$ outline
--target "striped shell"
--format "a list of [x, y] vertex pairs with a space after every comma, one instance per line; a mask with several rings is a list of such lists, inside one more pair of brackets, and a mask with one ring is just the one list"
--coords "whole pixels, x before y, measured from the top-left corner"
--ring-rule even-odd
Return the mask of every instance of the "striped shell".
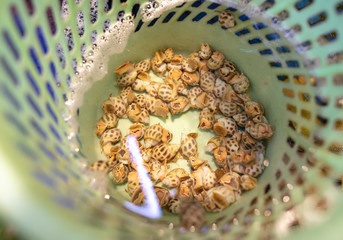
[[146, 128], [144, 124], [140, 123], [136, 123], [132, 125], [128, 128], [127, 135], [132, 135], [136, 137], [138, 141], [139, 140], [144, 136], [144, 135]]
[[135, 81], [137, 76], [137, 72], [135, 71], [131, 71], [133, 72], [126, 73], [118, 77], [117, 78], [117, 85], [120, 86], [126, 87], [132, 85]]
[[99, 120], [96, 125], [97, 126], [97, 130], [95, 132], [97, 136], [99, 136], [107, 129], [113, 128], [117, 125], [118, 121], [118, 120], [115, 114], [113, 113], [105, 113]]
[[114, 113], [118, 118], [123, 117], [123, 116], [126, 112], [126, 107], [125, 103], [121, 98], [115, 97], [110, 97], [103, 103], [102, 107], [106, 113]]
[[197, 62], [193, 59], [191, 58], [184, 57], [182, 60], [181, 64], [182, 68], [185, 72], [195, 72], [197, 70], [198, 66]]
[[245, 128], [248, 133], [254, 138], [259, 140], [262, 139], [267, 139], [269, 138], [273, 135], [273, 131], [271, 125], [267, 123], [255, 123], [252, 121], [248, 121]]
[[231, 136], [238, 130], [237, 125], [234, 119], [230, 117], [222, 117], [218, 119], [217, 120], [215, 124], [214, 123], [213, 129], [217, 135], [221, 136], [225, 136], [227, 135]]
[[180, 147], [182, 156], [187, 159], [192, 156], [196, 156], [198, 153], [198, 149], [196, 139], [196, 135], [191, 133], [191, 134], [186, 135], [182, 133], [181, 136], [181, 145]]
[[121, 184], [126, 182], [128, 178], [129, 171], [129, 167], [121, 162], [119, 162], [113, 167], [112, 172], [113, 178], [113, 182], [116, 184]]
[[209, 71], [202, 74], [201, 73], [200, 80], [200, 87], [201, 87], [203, 91], [208, 92], [212, 92], [214, 90], [216, 78], [215, 74]]
[[238, 112], [238, 105], [234, 103], [230, 102], [223, 101], [219, 103], [219, 108], [223, 115], [228, 116], [226, 117], [230, 117], [236, 115]]
[[156, 160], [160, 160], [158, 161], [163, 162], [165, 161], [168, 162], [172, 160], [176, 155], [179, 149], [179, 145], [175, 144], [172, 144], [162, 143], [157, 145], [152, 149], [152, 153], [151, 157]]
[[120, 130], [116, 128], [112, 128], [105, 131], [101, 136], [100, 141], [100, 145], [103, 146], [105, 144], [111, 142], [109, 143], [114, 144], [120, 141], [122, 136], [121, 132]]

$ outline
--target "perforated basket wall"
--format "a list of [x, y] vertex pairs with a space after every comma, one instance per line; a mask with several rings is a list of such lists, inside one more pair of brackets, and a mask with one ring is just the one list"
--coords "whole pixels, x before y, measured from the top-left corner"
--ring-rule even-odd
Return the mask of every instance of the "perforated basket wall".
[[[225, 1], [221, 4], [204, 1], [188, 2], [166, 11], [159, 17], [144, 23], [141, 14], [145, 6], [144, 1], [111, 1], [70, 0], [62, 7], [61, 1], [33, 0], [3, 1], [1, 2], [0, 27], [1, 40], [0, 57], [0, 133], [0, 184], [1, 188], [0, 203], [2, 217], [15, 224], [23, 235], [31, 239], [114, 239], [195, 238], [266, 239], [284, 236], [289, 239], [341, 239], [343, 219], [341, 184], [343, 165], [342, 149], [343, 143], [343, 26], [343, 2], [339, 0], [291, 0], [283, 1], [267, 0]], [[92, 162], [96, 156], [95, 150], [90, 150], [95, 143], [94, 125], [102, 112], [98, 105], [111, 93], [118, 93], [113, 80], [113, 69], [125, 60], [136, 61], [152, 54], [155, 50], [171, 47], [180, 52], [189, 52], [197, 50], [201, 42], [207, 42], [214, 48], [221, 51], [241, 69], [251, 80], [251, 94], [264, 105], [268, 119], [275, 128], [275, 134], [268, 145], [266, 156], [269, 165], [259, 180], [257, 188], [244, 194], [239, 201], [221, 213], [207, 215], [205, 226], [200, 233], [179, 233], [177, 229], [178, 218], [167, 214], [160, 220], [148, 220], [127, 211], [121, 205], [121, 199], [112, 198], [110, 202], [99, 201], [96, 193], [88, 188], [84, 176], [79, 169], [80, 159], [85, 158]], [[103, 66], [109, 72], [85, 94], [84, 103], [75, 116], [80, 120], [80, 131], [75, 135], [79, 145], [70, 142], [70, 128], [64, 120], [68, 114], [67, 104], [72, 93], [70, 86], [95, 46], [101, 49], [103, 33], [126, 14], [131, 14], [135, 17], [134, 28], [124, 51], [110, 56]], [[237, 24], [233, 29], [222, 29], [218, 22], [218, 12], [228, 8], [234, 12]], [[89, 82], [93, 79], [82, 79]]]

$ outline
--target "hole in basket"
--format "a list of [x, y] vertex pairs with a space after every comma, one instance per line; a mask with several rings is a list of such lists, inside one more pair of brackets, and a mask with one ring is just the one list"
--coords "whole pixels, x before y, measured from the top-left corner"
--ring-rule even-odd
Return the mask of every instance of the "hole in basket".
[[168, 23], [175, 14], [177, 12], [170, 12], [163, 20], [162, 22], [164, 23]]
[[297, 111], [297, 107], [293, 105], [289, 104], [286, 105], [287, 110], [295, 114]]
[[43, 114], [40, 108], [30, 94], [27, 94], [26, 99], [27, 97], [28, 102], [33, 110], [35, 111], [37, 115], [41, 118], [43, 118]]
[[191, 11], [187, 11], [183, 12], [181, 16], [176, 20], [179, 21], [179, 22], [185, 20], [191, 13]]
[[33, 175], [38, 181], [47, 186], [50, 188], [55, 188], [57, 184], [54, 179], [49, 176], [48, 174], [41, 171], [35, 170], [33, 174]]
[[97, 20], [98, 14], [98, 0], [91, 0], [90, 3], [90, 21], [93, 25]]
[[283, 91], [284, 96], [292, 98], [294, 98], [294, 91], [293, 90], [284, 88], [282, 91]]
[[275, 174], [276, 181], [277, 180], [279, 180], [282, 174], [281, 170], [279, 169], [278, 169]]
[[105, 12], [109, 12], [112, 8], [112, 1], [114, 0], [105, 0], [105, 5], [104, 10]]
[[269, 184], [267, 184], [264, 189], [264, 194], [267, 194], [271, 189], [271, 185]]
[[57, 30], [57, 28], [53, 13], [52, 8], [50, 7], [48, 7], [46, 11], [46, 14], [50, 29], [52, 35], [56, 35], [55, 34]]
[[53, 126], [54, 125], [49, 124], [49, 128], [51, 132], [54, 136], [59, 142], [62, 142], [62, 138], [61, 137], [57, 131]]
[[61, 83], [58, 72], [56, 71], [55, 64], [52, 62], [50, 62], [50, 70], [56, 84], [56, 86], [58, 86], [59, 87]]
[[297, 123], [295, 121], [291, 120], [288, 121], [288, 125], [292, 130], [296, 131], [297, 127]]
[[279, 183], [278, 187], [279, 191], [285, 190], [284, 189], [286, 186], [286, 184], [285, 180], [283, 180]]
[[327, 97], [319, 96], [315, 96], [315, 100], [316, 104], [320, 105], [321, 106], [327, 106], [328, 102], [329, 101]]
[[64, 31], [65, 36], [69, 51], [73, 50], [74, 46], [74, 42], [71, 28], [70, 27], [66, 27]]
[[197, 0], [199, 1], [195, 1], [192, 5], [193, 8], [194, 6], [194, 8], [198, 7], [204, 3], [206, 1], [204, 0]]
[[285, 46], [279, 46], [276, 48], [277, 50], [280, 54], [289, 53], [290, 51], [289, 47]]
[[34, 14], [34, 10], [35, 10], [34, 6], [32, 2], [32, 0], [25, 0], [26, 7], [29, 14], [29, 15], [33, 15]]
[[66, 64], [66, 62], [64, 52], [61, 44], [59, 42], [56, 46], [56, 50], [57, 54], [58, 57], [62, 68], [64, 69]]
[[274, 68], [278, 67], [282, 67], [282, 66], [281, 62], [269, 62], [269, 65], [272, 67], [276, 67]]
[[336, 31], [333, 31], [329, 32], [325, 34], [320, 35], [317, 39], [317, 40], [320, 45], [324, 45], [334, 41], [337, 39], [337, 33]]
[[263, 23], [259, 22], [261, 23], [257, 23], [253, 25], [253, 28], [257, 30], [263, 29], [269, 27]]
[[288, 165], [289, 161], [290, 163], [290, 158], [288, 154], [286, 153], [285, 152], [282, 158], [282, 162], [283, 161], [285, 165]]
[[265, 1], [259, 6], [261, 10], [261, 11], [265, 11], [272, 7], [273, 5], [274, 7], [275, 1], [276, 0], [267, 0]]
[[48, 50], [47, 42], [46, 41], [41, 27], [38, 26], [36, 29], [36, 34], [41, 46], [43, 53], [46, 54]]
[[300, 131], [301, 135], [302, 135], [307, 138], [309, 138], [310, 134], [310, 130], [305, 127], [302, 126]]
[[36, 69], [39, 74], [42, 74], [42, 68], [38, 58], [34, 49], [32, 48], [31, 47], [29, 51], [32, 62], [33, 62]]
[[6, 111], [5, 116], [9, 123], [11, 123], [19, 133], [24, 135], [27, 136], [29, 135], [27, 134], [29, 134], [27, 130], [21, 122], [19, 121], [17, 116], [15, 116], [8, 112], [7, 113]]
[[267, 40], [272, 41], [280, 39], [280, 35], [276, 33], [271, 33], [266, 35]]
[[335, 130], [339, 130], [342, 131], [343, 129], [343, 119], [339, 119], [335, 121], [335, 128], [334, 126]]
[[30, 122], [32, 126], [39, 135], [45, 140], [49, 139], [48, 138], [46, 133], [34, 119], [31, 119]]
[[81, 11], [77, 13], [77, 19], [76, 17], [78, 32], [78, 34], [80, 37], [83, 36], [84, 32], [84, 16], [83, 11], [82, 13]]
[[323, 146], [324, 142], [324, 138], [317, 134], [316, 133], [313, 137], [313, 143], [318, 146], [321, 147], [319, 146]]
[[279, 21], [283, 21], [287, 19], [289, 16], [289, 12], [287, 10], [283, 10], [279, 13], [278, 14], [278, 19]]
[[49, 114], [52, 118], [56, 124], [58, 124], [58, 120], [57, 116], [54, 111], [51, 107], [49, 103], [46, 103], [46, 108]]
[[343, 74], [338, 74], [334, 76], [333, 79], [333, 83], [338, 86], [339, 86], [343, 85]]
[[207, 13], [205, 12], [200, 12], [197, 16], [192, 19], [192, 21], [197, 22], [201, 20], [201, 19], [207, 15]]
[[299, 62], [295, 60], [287, 60], [286, 63], [287, 67], [292, 68], [299, 68]]
[[131, 13], [134, 18], [136, 17], [138, 12], [140, 8], [140, 5], [139, 4], [135, 4], [132, 8], [132, 9]]
[[243, 29], [235, 33], [238, 37], [242, 36], [246, 34], [250, 33], [249, 29], [245, 28], [246, 29]]
[[262, 43], [262, 40], [259, 38], [253, 38], [255, 39], [248, 40], [248, 43], [252, 45], [253, 44], [257, 44]]
[[300, 145], [298, 145], [297, 152], [298, 156], [303, 157], [304, 156], [306, 151], [304, 147]]
[[25, 31], [23, 23], [20, 17], [16, 6], [12, 5], [10, 9], [12, 16], [14, 22], [21, 37], [23, 37], [25, 35]]
[[154, 18], [148, 25], [148, 27], [150, 27], [154, 26], [157, 21], [158, 21], [159, 17], [158, 18]]
[[287, 137], [287, 141], [286, 141], [288, 145], [292, 148], [294, 147], [295, 143], [294, 139], [289, 136]]
[[300, 0], [295, 3], [295, 8], [299, 11], [307, 7], [312, 4], [313, 0]]
[[327, 16], [326, 12], [321, 12], [309, 18], [308, 21], [309, 26], [312, 27], [326, 20]]
[[289, 79], [287, 75], [278, 75], [277, 78], [279, 81], [285, 82], [289, 82]]
[[15, 75], [12, 69], [9, 65], [6, 59], [5, 61], [5, 58], [1, 57], [1, 65], [0, 65], [5, 71], [12, 82], [16, 85], [20, 84], [19, 83], [17, 76]]
[[17, 49], [17, 48], [13, 42], [7, 30], [5, 30], [1, 33], [3, 33], [3, 37], [7, 45], [11, 51], [15, 59], [18, 60], [20, 56], [19, 57], [19, 53]]
[[336, 100], [336, 107], [339, 108], [343, 108], [343, 97], [338, 97]]
[[244, 14], [240, 16], [239, 15], [239, 19], [242, 21], [246, 21], [250, 19], [249, 17]]
[[307, 110], [303, 109], [301, 109], [301, 113], [300, 111], [301, 115], [301, 117], [302, 117], [309, 120], [310, 118], [311, 120], [311, 112]]
[[264, 49], [266, 50], [261, 50], [259, 51], [261, 55], [272, 55], [273, 53], [271, 49]]
[[329, 54], [327, 58], [327, 63], [330, 64], [335, 64], [343, 62], [343, 51], [339, 51], [341, 52], [337, 52]]
[[250, 206], [252, 206], [256, 204], [258, 200], [258, 198], [256, 197], [252, 199], [250, 203]]
[[220, 6], [220, 5], [216, 3], [213, 3], [209, 5], [208, 8], [209, 9], [213, 10], [214, 9], [215, 9]]
[[108, 18], [105, 22], [104, 20], [103, 31], [104, 32], [105, 32], [109, 30], [110, 22], [110, 21]]
[[55, 92], [53, 88], [49, 82], [47, 82], [46, 85], [46, 87], [53, 101], [57, 104], [57, 98], [55, 94]]
[[7, 87], [6, 85], [1, 85], [1, 88], [2, 92], [4, 95], [8, 100], [8, 102], [12, 104], [14, 108], [15, 109], [19, 112], [20, 110], [21, 112], [22, 108], [16, 97], [14, 97], [14, 96], [11, 92]]
[[217, 22], [218, 22], [219, 19], [218, 16], [216, 16], [212, 18], [206, 23], [212, 25], [213, 24]]
[[342, 144], [337, 142], [334, 142], [330, 144], [328, 149], [330, 149], [328, 150], [334, 153], [338, 153], [337, 154], [342, 152], [343, 149], [343, 145]]
[[343, 2], [339, 2], [341, 3], [337, 3], [336, 6], [336, 11], [338, 14], [342, 14], [343, 12]]
[[310, 82], [312, 86], [316, 86], [321, 87], [326, 85], [326, 79], [323, 77], [311, 77], [310, 80]]
[[95, 44], [97, 40], [97, 32], [95, 29], [93, 32], [92, 30], [91, 36], [91, 40], [92, 44]]
[[293, 78], [294, 83], [299, 84], [303, 84], [301, 85], [306, 84], [306, 77], [302, 75], [295, 75]]
[[29, 71], [26, 71], [26, 75], [27, 79], [31, 86], [37, 96], [40, 96], [41, 92], [40, 93], [40, 89], [37, 83]]
[[317, 115], [316, 122], [317, 124], [321, 126], [325, 126], [328, 122], [328, 118], [325, 117], [321, 115]]
[[309, 102], [311, 98], [310, 94], [302, 92], [299, 92], [298, 95], [299, 100], [305, 102]]

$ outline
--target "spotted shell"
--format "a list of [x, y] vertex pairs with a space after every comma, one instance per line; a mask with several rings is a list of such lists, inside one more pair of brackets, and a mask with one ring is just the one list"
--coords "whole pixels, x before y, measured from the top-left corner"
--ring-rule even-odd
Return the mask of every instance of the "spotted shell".
[[214, 159], [216, 163], [218, 166], [223, 168], [226, 167], [227, 163], [227, 151], [226, 147], [219, 147], [217, 148], [213, 151]]
[[193, 52], [189, 54], [188, 58], [192, 59], [193, 60], [199, 65], [199, 64], [201, 60], [198, 52]]
[[133, 193], [139, 188], [140, 188], [140, 184], [137, 172], [135, 171], [133, 171], [128, 174], [128, 178], [127, 191], [130, 196], [132, 196]]
[[126, 106], [132, 103], [134, 100], [136, 96], [131, 87], [127, 87], [123, 88], [120, 92], [120, 96], [122, 100], [123, 100], [126, 105]]
[[107, 173], [109, 169], [109, 165], [107, 161], [101, 160], [99, 160], [95, 162], [90, 165], [89, 169], [93, 171], [100, 171], [105, 172]]
[[228, 117], [234, 116], [234, 115], [238, 113], [239, 109], [238, 110], [238, 105], [235, 103], [223, 101], [219, 103], [219, 108], [223, 115], [227, 116]]
[[176, 155], [180, 147], [180, 146], [176, 144], [172, 144], [162, 143], [157, 145], [152, 149], [152, 153], [151, 157], [156, 160], [158, 160], [162, 162], [166, 161], [167, 162], [171, 161]]
[[185, 228], [186, 230], [199, 229], [203, 225], [205, 214], [205, 212], [200, 202], [195, 199], [183, 198], [181, 198], [180, 203], [180, 222], [181, 226]]
[[225, 93], [226, 85], [227, 85], [224, 81], [219, 78], [217, 78], [215, 82], [215, 87], [214, 85], [213, 93], [214, 93], [216, 97], [221, 98], [222, 98], [224, 91]]
[[174, 56], [174, 52], [172, 48], [167, 48], [164, 52], [165, 57], [164, 62], [169, 63]]
[[127, 115], [130, 120], [134, 122], [147, 123], [149, 123], [149, 113], [146, 109], [142, 108], [140, 108], [138, 104], [134, 103], [130, 104], [127, 110]]
[[256, 187], [257, 187], [257, 179], [249, 175], [245, 175], [247, 174], [240, 176], [240, 184], [243, 190], [250, 190]]
[[97, 126], [97, 130], [95, 132], [97, 136], [99, 136], [107, 129], [113, 128], [117, 125], [118, 121], [118, 120], [115, 114], [113, 113], [105, 113], [99, 120], [96, 125]]
[[131, 202], [136, 205], [143, 205], [145, 200], [145, 197], [141, 187], [140, 187], [136, 189], [133, 193], [131, 197]]
[[218, 119], [217, 120], [215, 124], [214, 123], [213, 129], [217, 135], [221, 136], [225, 136], [227, 135], [231, 136], [238, 130], [237, 125], [234, 119], [230, 117], [222, 117]]
[[132, 125], [128, 128], [127, 135], [132, 135], [136, 137], [138, 141], [139, 140], [144, 136], [144, 135], [146, 128], [144, 124], [140, 123], [136, 123]]
[[251, 135], [246, 132], [244, 132], [241, 137], [241, 144], [242, 148], [247, 150], [251, 149], [255, 149], [257, 145], [257, 143], [258, 141], [250, 136]]
[[140, 94], [136, 95], [136, 96], [134, 100], [134, 104], [135, 103], [141, 108], [145, 108], [146, 106], [146, 95]]
[[150, 59], [145, 59], [135, 64], [134, 67], [137, 72], [137, 73], [144, 72], [148, 72], [150, 70], [151, 64]]
[[103, 103], [102, 107], [106, 113], [114, 113], [118, 118], [123, 117], [123, 116], [126, 112], [126, 107], [125, 103], [121, 98], [115, 97], [110, 97]]
[[262, 139], [266, 139], [270, 138], [273, 134], [273, 131], [271, 125], [267, 123], [253, 123], [253, 121], [248, 121], [245, 128], [248, 133], [254, 138], [259, 140]]
[[232, 118], [236, 121], [237, 125], [241, 127], [245, 127], [246, 124], [248, 120], [248, 117], [246, 113], [242, 112], [243, 113], [239, 113], [233, 116]]
[[210, 102], [212, 98], [210, 94], [211, 93], [203, 92], [197, 96], [195, 100], [195, 108], [200, 109], [202, 109], [208, 107], [212, 110], [213, 109], [209, 107]]
[[226, 147], [228, 156], [230, 156], [234, 153], [238, 151], [240, 147], [239, 146], [239, 142], [234, 138], [229, 138], [225, 140], [227, 141], [226, 142], [225, 147]]
[[196, 140], [197, 134], [191, 133], [187, 135], [186, 135], [182, 133], [181, 136], [181, 145], [180, 147], [182, 156], [187, 159], [192, 156], [196, 156], [198, 153], [198, 149]]
[[167, 206], [171, 198], [170, 195], [169, 190], [165, 188], [158, 186], [154, 186], [154, 189], [159, 202], [160, 206], [163, 207]]
[[212, 129], [213, 125], [215, 121], [215, 117], [213, 113], [210, 109], [206, 108], [205, 108], [200, 112], [199, 116], [200, 120], [198, 127], [198, 128], [205, 129]]
[[174, 101], [170, 102], [169, 107], [170, 111], [173, 115], [176, 114], [180, 114], [189, 110], [190, 106], [188, 98], [183, 96], [178, 96]]
[[209, 45], [205, 43], [204, 43], [202, 44], [201, 44], [199, 53], [199, 57], [204, 60], [206, 60], [210, 58], [212, 54], [212, 51]]
[[195, 182], [194, 183], [194, 188], [195, 190], [202, 189], [208, 190], [214, 186], [216, 182], [216, 177], [215, 172], [211, 170], [211, 168], [207, 165], [203, 164], [205, 165], [201, 165], [198, 169], [194, 171], [191, 175]]
[[137, 72], [136, 71], [132, 71], [128, 73], [126, 73], [118, 77], [117, 78], [117, 84], [118, 86], [122, 86], [124, 87], [132, 85], [135, 81], [137, 76]]
[[150, 75], [146, 72], [142, 72], [138, 74], [136, 79], [132, 85], [131, 84], [132, 89], [138, 92], [141, 92], [145, 91], [147, 87], [150, 83]]
[[218, 180], [217, 184], [221, 186], [226, 186], [239, 193], [241, 192], [240, 187], [240, 175], [234, 172], [227, 172]]
[[242, 164], [245, 166], [246, 166], [254, 161], [255, 161], [256, 157], [256, 153], [252, 150], [241, 150], [231, 154], [231, 159], [233, 163]]
[[168, 211], [175, 214], [179, 214], [180, 212], [180, 199], [178, 198], [174, 198], [170, 200], [168, 204]]
[[113, 128], [106, 130], [101, 136], [100, 141], [100, 145], [103, 146], [105, 144], [111, 142], [109, 143], [114, 144], [120, 141], [122, 136], [121, 131], [119, 129], [115, 128]]
[[231, 86], [232, 85], [227, 84], [226, 87], [225, 91], [224, 91], [221, 100], [227, 102], [234, 103], [241, 107], [244, 107], [244, 102], [240, 96], [240, 95], [235, 92]]
[[250, 82], [246, 76], [243, 73], [239, 75], [235, 75], [229, 82], [232, 86], [235, 92], [240, 93], [245, 93], [248, 89], [250, 85]]
[[249, 165], [245, 167], [245, 174], [247, 174], [253, 177], [257, 177], [258, 176], [263, 172], [264, 168], [264, 163], [263, 165], [264, 157], [263, 153], [257, 152], [257, 151], [255, 152], [256, 158], [254, 163]]
[[184, 181], [181, 181], [179, 186], [178, 189], [177, 197], [180, 198], [192, 198], [192, 187], [193, 183], [192, 179], [188, 179]]
[[170, 102], [174, 100], [177, 96], [177, 88], [175, 84], [163, 84], [165, 83], [161, 84], [158, 90], [158, 96], [162, 101], [166, 102]]
[[219, 23], [222, 27], [227, 28], [231, 28], [235, 26], [236, 25], [233, 14], [232, 12], [228, 10], [223, 10], [225, 11], [220, 12], [219, 17]]
[[162, 76], [167, 70], [167, 64], [165, 63], [160, 64], [162, 65], [157, 65], [156, 62], [155, 63], [152, 59], [152, 65], [151, 67], [152, 69], [157, 75]]
[[202, 74], [201, 73], [200, 80], [200, 87], [201, 87], [203, 91], [208, 92], [212, 92], [214, 90], [215, 84], [216, 79], [215, 74], [209, 71]]
[[[185, 169], [181, 168], [176, 168], [172, 170], [167, 174], [165, 179], [164, 180], [168, 179], [167, 178], [176, 176], [179, 180], [181, 182], [186, 180], [190, 178], [189, 174]], [[164, 184], [164, 181], [163, 182]]]
[[258, 115], [262, 115], [264, 112], [263, 107], [259, 103], [251, 101], [247, 102], [246, 102], [244, 106], [244, 109], [247, 115], [252, 118]]
[[124, 63], [117, 68], [114, 72], [116, 75], [121, 76], [123, 75], [131, 72], [134, 71], [134, 66], [133, 64], [129, 62], [126, 62]]
[[194, 59], [190, 58], [184, 57], [182, 60], [181, 64], [182, 68], [185, 72], [195, 72], [197, 69], [198, 68], [198, 64]]
[[196, 156], [190, 156], [188, 160], [189, 163], [192, 169], [195, 170], [197, 169], [206, 162], [205, 160]]
[[192, 107], [196, 107], [196, 100], [198, 96], [202, 93], [203, 93], [203, 90], [199, 87], [192, 87], [189, 91], [187, 96], [189, 100]]
[[168, 64], [168, 70], [177, 69], [181, 70], [182, 68], [182, 64], [181, 66], [183, 57], [182, 55], [173, 54], [175, 55], [173, 56]]
[[159, 124], [156, 124], [149, 126], [146, 130], [144, 135], [145, 147], [148, 148], [152, 147], [156, 145], [162, 141], [163, 129], [163, 127]]
[[167, 117], [169, 113], [169, 109], [167, 103], [166, 103], [163, 101], [159, 99], [156, 99], [155, 104], [154, 102], [154, 107], [153, 114], [157, 116], [159, 116], [163, 118], [166, 118]]
[[205, 206], [206, 210], [210, 211], [211, 212], [220, 212], [231, 204], [236, 201], [237, 197], [234, 191], [230, 188], [226, 186], [216, 186], [207, 191], [208, 200], [207, 201]]
[[183, 74], [183, 71], [182, 71], [178, 69], [173, 69], [169, 71], [166, 78], [167, 78], [171, 79], [175, 81], [180, 79], [182, 74]]
[[199, 73], [202, 74], [206, 72], [210, 71], [208, 67], [207, 66], [207, 60], [200, 60], [200, 62], [198, 64], [199, 67], [198, 68]]
[[236, 67], [235, 66], [232, 62], [225, 60], [223, 65], [218, 71], [218, 73], [221, 79], [228, 83], [237, 73]]
[[207, 67], [212, 70], [216, 70], [222, 67], [224, 63], [224, 60], [225, 58], [223, 54], [217, 51], [215, 51], [208, 60], [207, 63]]
[[166, 165], [161, 163], [160, 161], [156, 160], [152, 160], [150, 166], [150, 170], [149, 174], [152, 180], [156, 182], [159, 181], [163, 180], [165, 177], [167, 172], [167, 168]]
[[158, 90], [161, 83], [156, 82], [152, 81], [151, 81], [147, 87], [146, 85], [146, 89], [145, 89], [148, 94], [154, 97], [157, 97], [158, 93]]
[[103, 154], [109, 158], [111, 158], [115, 156], [116, 156], [117, 151], [119, 146], [117, 145], [114, 146], [111, 142], [108, 142], [101, 145], [101, 150]]
[[114, 183], [117, 184], [121, 184], [126, 182], [128, 178], [129, 171], [129, 167], [121, 162], [120, 162], [114, 166], [112, 170], [113, 180]]
[[206, 151], [210, 153], [213, 153], [214, 150], [219, 147], [224, 146], [226, 142], [225, 137], [220, 136], [217, 136], [213, 137], [207, 142]]
[[197, 72], [183, 72], [181, 76], [181, 80], [186, 84], [191, 86], [195, 86], [199, 85], [200, 77], [199, 73]]

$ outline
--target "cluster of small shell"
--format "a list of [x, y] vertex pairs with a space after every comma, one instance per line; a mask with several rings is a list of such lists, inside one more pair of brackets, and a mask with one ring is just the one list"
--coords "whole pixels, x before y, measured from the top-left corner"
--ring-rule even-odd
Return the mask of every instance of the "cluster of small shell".
[[[272, 128], [265, 117], [262, 105], [254, 101], [247, 93], [250, 83], [248, 79], [243, 73], [239, 73], [235, 65], [226, 59], [223, 54], [217, 51], [213, 51], [209, 45], [204, 43], [200, 47], [200, 51], [192, 53], [186, 57], [174, 53], [173, 49], [169, 48], [163, 51], [159, 50], [152, 59], [146, 59], [135, 64], [127, 62], [118, 67], [115, 71], [117, 75], [117, 85], [123, 87], [118, 97], [111, 96], [103, 103], [102, 107], [105, 112], [97, 124], [96, 134], [100, 137], [100, 144], [102, 152], [108, 157], [107, 161], [97, 161], [91, 165], [91, 169], [112, 172], [113, 182], [117, 184], [127, 183], [127, 192], [131, 197], [131, 201], [136, 204], [144, 204], [144, 196], [140, 186], [135, 164], [131, 160], [126, 144], [126, 138], [116, 126], [119, 118], [128, 118], [135, 123], [129, 127], [127, 135], [134, 135], [137, 139], [142, 155], [145, 166], [154, 184], [161, 182], [160, 186], [155, 186], [155, 190], [161, 206], [173, 213], [180, 213], [180, 202], [192, 202], [204, 207], [208, 212], [219, 212], [237, 200], [243, 191], [255, 188], [257, 184], [256, 177], [260, 175], [264, 169], [264, 140], [270, 138], [273, 133]], [[217, 135], [209, 140], [206, 147], [206, 151], [212, 154], [218, 168], [214, 170], [210, 166], [207, 161], [198, 157], [197, 133], [182, 134], [180, 144], [170, 144], [173, 134], [158, 123], [148, 126], [150, 114], [165, 118], [170, 114], [181, 114], [192, 108], [200, 110], [198, 128], [214, 132]], [[169, 171], [169, 164], [180, 158], [187, 160], [192, 170], [191, 174], [182, 168], [176, 168]], [[150, 81], [150, 70], [162, 78], [163, 82]], [[175, 194], [170, 194], [170, 189], [176, 189]], [[190, 211], [190, 215], [194, 215], [194, 211]]]

